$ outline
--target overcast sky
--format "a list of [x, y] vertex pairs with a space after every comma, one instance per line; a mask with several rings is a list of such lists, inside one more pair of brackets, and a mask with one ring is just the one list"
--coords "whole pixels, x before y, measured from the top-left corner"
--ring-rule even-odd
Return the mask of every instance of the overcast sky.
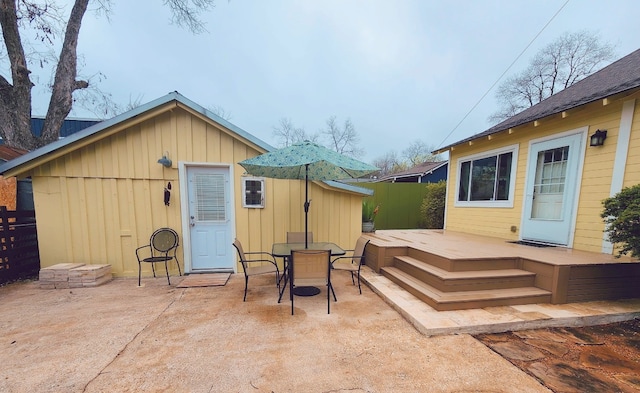
[[[80, 33], [79, 52], [84, 55], [84, 76], [102, 72], [107, 78], [100, 83], [101, 89], [112, 94], [115, 101], [124, 106], [131, 100], [151, 101], [175, 90], [204, 107], [221, 106], [230, 116], [230, 122], [276, 147], [273, 129], [281, 118], [290, 118], [295, 125], [311, 133], [322, 129], [330, 116], [336, 116], [339, 123], [351, 118], [366, 152], [361, 160], [369, 162], [392, 150], [399, 154], [413, 141], [420, 140], [433, 147], [444, 146], [492, 127], [486, 118], [496, 110], [493, 84], [538, 34], [537, 38], [507, 75], [521, 71], [538, 50], [564, 33], [588, 29], [599, 33], [603, 39], [616, 45], [617, 58], [640, 48], [640, 1], [634, 0], [502, 0], [429, 1], [425, 0], [218, 0], [214, 9], [203, 16], [208, 32], [196, 35], [169, 23], [170, 13], [160, 0], [115, 0], [110, 21], [87, 12]], [[33, 114], [45, 114], [47, 101], [36, 99]], [[86, 112], [74, 111], [72, 117], [93, 117]]]

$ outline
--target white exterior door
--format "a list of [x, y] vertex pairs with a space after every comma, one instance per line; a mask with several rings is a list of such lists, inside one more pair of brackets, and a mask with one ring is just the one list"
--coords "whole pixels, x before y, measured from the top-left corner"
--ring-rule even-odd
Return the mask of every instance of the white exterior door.
[[191, 272], [218, 271], [232, 271], [235, 260], [232, 251], [232, 233], [233, 227], [230, 198], [230, 169], [225, 167], [187, 167], [188, 189], [188, 206], [191, 262], [190, 267]]
[[562, 137], [534, 143], [530, 146], [527, 178], [525, 186], [525, 194], [523, 218], [521, 234], [522, 239], [562, 245], [569, 245], [572, 230], [575, 220], [575, 207], [582, 152], [583, 134], [574, 134]]

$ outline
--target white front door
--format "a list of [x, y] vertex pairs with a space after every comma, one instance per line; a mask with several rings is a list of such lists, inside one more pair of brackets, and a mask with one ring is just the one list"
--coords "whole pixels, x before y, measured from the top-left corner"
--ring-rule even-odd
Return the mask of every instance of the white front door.
[[575, 199], [579, 182], [579, 171], [582, 153], [583, 134], [573, 134], [564, 137], [532, 143], [530, 147], [527, 178], [525, 188], [524, 213], [521, 234], [522, 239], [562, 245], [568, 245], [571, 238], [571, 232], [575, 221], [574, 212]]
[[188, 206], [191, 262], [191, 272], [218, 271], [232, 271], [235, 260], [232, 251], [232, 231], [233, 227], [230, 198], [230, 170], [226, 167], [187, 167], [188, 187]]

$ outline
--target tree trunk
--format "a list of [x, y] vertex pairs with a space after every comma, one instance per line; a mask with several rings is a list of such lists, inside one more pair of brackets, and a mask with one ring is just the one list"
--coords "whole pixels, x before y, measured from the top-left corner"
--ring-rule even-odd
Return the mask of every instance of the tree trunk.
[[4, 140], [5, 144], [28, 149], [34, 145], [35, 139], [31, 133], [30, 121], [31, 117], [31, 91], [33, 84], [29, 77], [30, 72], [26, 64], [26, 59], [19, 32], [15, 0], [0, 0], [0, 23], [11, 69], [12, 84], [0, 75], [0, 135]]
[[56, 140], [59, 138], [59, 132], [65, 119], [71, 110], [73, 102], [72, 95], [75, 90], [88, 87], [88, 81], [76, 81], [77, 71], [77, 45], [82, 19], [86, 11], [89, 0], [76, 0], [67, 23], [64, 41], [56, 71], [52, 93], [46, 117], [43, 125], [42, 134], [38, 141], [38, 147], [43, 146]]
[[75, 90], [88, 87], [87, 81], [76, 81], [77, 71], [77, 44], [82, 19], [86, 11], [89, 0], [76, 0], [70, 15], [60, 56], [56, 71], [49, 108], [45, 119], [41, 136], [38, 138], [33, 135], [31, 129], [31, 91], [33, 84], [30, 79], [25, 55], [18, 26], [18, 18], [15, 0], [0, 0], [0, 23], [11, 68], [11, 82], [0, 75], [0, 134], [6, 145], [30, 150], [50, 143], [58, 139], [60, 130], [64, 120], [72, 108], [72, 95]]

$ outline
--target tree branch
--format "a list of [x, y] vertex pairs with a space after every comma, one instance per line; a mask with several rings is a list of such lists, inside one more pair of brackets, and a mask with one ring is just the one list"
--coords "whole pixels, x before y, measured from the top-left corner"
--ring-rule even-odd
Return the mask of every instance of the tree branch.
[[42, 135], [38, 143], [41, 147], [58, 139], [59, 132], [64, 120], [71, 110], [73, 101], [72, 96], [74, 91], [88, 86], [88, 82], [76, 81], [77, 71], [77, 48], [78, 38], [82, 20], [87, 8], [89, 0], [76, 0], [70, 14], [63, 44], [58, 64], [56, 70], [51, 98], [45, 120], [43, 126]]
[[[26, 59], [19, 31], [16, 4], [15, 0], [1, 0], [0, 5], [0, 22], [7, 54], [9, 58], [12, 76], [12, 84], [2, 77], [2, 104], [0, 116], [0, 134], [8, 145], [22, 147], [32, 142], [30, 130], [31, 104], [31, 91], [33, 84], [29, 77], [30, 72], [26, 65]], [[23, 133], [26, 129], [27, 134]]]

